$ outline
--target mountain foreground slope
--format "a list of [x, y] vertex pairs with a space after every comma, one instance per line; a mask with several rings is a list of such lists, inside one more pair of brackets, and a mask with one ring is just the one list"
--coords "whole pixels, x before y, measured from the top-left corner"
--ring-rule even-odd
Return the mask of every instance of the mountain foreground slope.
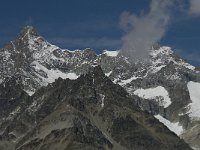
[[[191, 149], [187, 144], [150, 114], [140, 110], [135, 102], [139, 97], [132, 97], [120, 86], [114, 83], [107, 77], [104, 74], [100, 67], [95, 67], [93, 71], [81, 76], [76, 80], [63, 79], [59, 78], [53, 83], [40, 89], [31, 97], [26, 94], [13, 80], [7, 82], [1, 86], [1, 97], [5, 97], [3, 107], [1, 110], [4, 118], [6, 118], [1, 125], [1, 138], [2, 142], [8, 142], [4, 146], [8, 145], [18, 150], [51, 150], [60, 149], [58, 150], [72, 149], [76, 150], [81, 149], [93, 150], [98, 149], [111, 149], [118, 150], [125, 149], [129, 150], [133, 149], [142, 150], [148, 149], [161, 150], [159, 149], [166, 150], [172, 149], [177, 150], [181, 149], [189, 150]], [[14, 97], [18, 94], [16, 98], [13, 99], [9, 97]]]
[[[157, 45], [153, 47], [149, 50], [150, 62], [146, 63], [134, 63], [128, 58], [123, 56], [120, 51], [105, 51], [98, 56], [92, 49], [79, 50], [73, 51], [62, 49], [49, 43], [42, 37], [38, 33], [33, 27], [28, 26], [24, 28], [14, 41], [7, 44], [4, 48], [0, 49], [0, 60], [1, 64], [0, 73], [2, 111], [1, 122], [1, 134], [4, 146], [10, 142], [11, 148], [13, 146], [12, 142], [17, 143], [16, 147], [23, 149], [31, 149], [30, 147], [34, 145], [40, 145], [36, 149], [47, 146], [51, 138], [56, 140], [55, 136], [58, 136], [58, 143], [65, 139], [67, 143], [71, 143], [74, 147], [73, 139], [77, 139], [70, 129], [78, 126], [74, 122], [74, 118], [80, 119], [80, 115], [86, 124], [91, 124], [93, 129], [90, 130], [97, 132], [98, 136], [102, 137], [104, 145], [109, 148], [121, 146], [125, 149], [139, 148], [134, 146], [143, 145], [139, 149], [145, 149], [147, 145], [150, 146], [145, 139], [154, 143], [152, 146], [165, 149], [179, 149], [180, 143], [176, 136], [177, 135], [183, 139], [194, 148], [200, 148], [199, 141], [200, 126], [199, 123], [199, 112], [198, 107], [200, 103], [198, 95], [200, 88], [200, 72], [193, 66], [189, 64], [174, 53], [171, 48]], [[83, 99], [79, 100], [73, 100], [78, 94], [69, 96], [69, 93], [59, 93], [63, 90], [59, 88], [65, 82], [76, 83], [76, 90], [83, 86], [78, 83], [84, 76], [88, 79], [88, 72], [92, 70], [96, 66], [101, 66], [104, 73], [100, 78], [109, 80], [105, 75], [109, 77], [112, 82], [105, 86], [110, 86], [113, 88], [120, 85], [126, 90], [124, 96], [128, 94], [130, 98], [123, 97], [119, 105], [115, 106], [116, 97], [112, 97], [119, 94], [112, 91], [107, 95], [111, 95], [110, 101], [115, 104], [109, 106], [108, 116], [99, 116], [102, 110], [95, 108], [100, 106], [105, 110], [106, 103], [100, 103], [105, 95], [101, 93], [94, 96], [97, 102], [91, 101], [92, 107], [90, 103], [82, 104]], [[68, 110], [68, 108], [63, 108], [60, 106], [68, 106], [69, 104], [69, 117], [65, 123], [59, 123], [55, 126], [48, 122], [53, 121], [56, 125], [57, 120], [62, 112]], [[168, 127], [172, 131], [176, 133], [175, 135], [168, 131], [155, 119], [139, 122], [137, 120], [136, 114], [142, 117], [138, 118], [146, 118], [145, 115], [149, 116], [153, 115]], [[118, 129], [122, 137], [115, 137], [112, 134], [110, 122], [114, 125], [120, 125], [114, 129]], [[96, 144], [92, 146], [86, 144], [87, 149], [92, 149], [97, 148], [103, 143], [98, 143], [98, 139], [94, 139]], [[85, 112], [73, 107], [79, 106], [84, 108], [91, 107], [87, 112]], [[92, 92], [88, 88], [82, 96], [89, 96]], [[77, 141], [77, 149], [83, 146], [84, 142]], [[109, 135], [111, 140], [100, 134], [99, 132], [105, 133]], [[141, 136], [143, 143], [138, 142], [136, 136]], [[183, 145], [182, 149], [189, 149], [181, 140]], [[134, 125], [138, 127], [138, 133], [135, 133]], [[34, 109], [34, 116], [28, 115]], [[68, 102], [67, 97], [71, 97], [71, 103]], [[55, 84], [58, 85], [52, 89], [50, 87]], [[101, 124], [105, 127], [98, 127], [97, 124]], [[47, 119], [47, 123], [43, 123], [44, 119]], [[157, 124], [161, 127], [161, 129], [157, 129]], [[170, 146], [171, 138], [174, 142]], [[86, 126], [82, 126], [83, 130], [85, 131]], [[66, 133], [60, 136], [60, 132]], [[74, 80], [70, 82], [67, 78]], [[69, 137], [63, 137], [67, 135], [72, 135]], [[110, 125], [106, 124], [107, 119]], [[49, 128], [49, 131], [42, 131]], [[66, 86], [68, 90], [73, 90]], [[20, 123], [20, 119], [25, 121]], [[104, 122], [96, 123], [100, 120]], [[140, 110], [148, 112], [147, 114]], [[41, 107], [41, 111], [37, 110]], [[154, 132], [149, 132], [150, 129]], [[97, 82], [101, 85], [103, 83]], [[69, 138], [68, 142], [66, 138]], [[162, 147], [157, 146], [162, 145]], [[169, 147], [164, 146], [169, 145]]]

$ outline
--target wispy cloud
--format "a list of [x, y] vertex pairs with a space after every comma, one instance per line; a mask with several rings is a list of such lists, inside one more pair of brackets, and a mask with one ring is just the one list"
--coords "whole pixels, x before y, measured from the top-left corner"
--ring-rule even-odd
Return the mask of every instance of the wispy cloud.
[[171, 19], [170, 14], [171, 16], [171, 7], [175, 4], [171, 1], [167, 0], [152, 0], [150, 4], [150, 9], [148, 13], [139, 15], [128, 13], [130, 12], [123, 12], [121, 16], [121, 21], [120, 23], [122, 28], [125, 32], [125, 34], [122, 39], [123, 43], [122, 47], [122, 51], [126, 56], [131, 57], [133, 61], [143, 61], [148, 59], [148, 51], [153, 44], [157, 42], [164, 36]]
[[189, 0], [190, 2], [189, 14], [194, 15], [198, 15], [199, 17], [200, 13], [200, 0]]
[[160, 41], [165, 35], [171, 22], [178, 18], [174, 18], [174, 12], [184, 14], [186, 19], [190, 19], [190, 17], [199, 16], [200, 16], [200, 0], [150, 0], [149, 12], [145, 13], [142, 13], [139, 15], [133, 13], [127, 12], [126, 11], [121, 14], [120, 24], [125, 34], [122, 38], [122, 50], [123, 54], [129, 57], [134, 61], [144, 61], [148, 60], [148, 51], [151, 47], [155, 43]]

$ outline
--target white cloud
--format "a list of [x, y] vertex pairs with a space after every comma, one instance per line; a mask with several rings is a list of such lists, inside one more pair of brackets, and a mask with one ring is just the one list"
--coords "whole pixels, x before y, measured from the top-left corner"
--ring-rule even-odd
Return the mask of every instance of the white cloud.
[[190, 4], [189, 13], [192, 15], [200, 15], [200, 0], [190, 0]]
[[150, 9], [148, 13], [144, 15], [140, 15], [132, 14], [128, 12], [123, 12], [121, 16], [121, 20], [120, 24], [122, 28], [125, 32], [125, 34], [122, 39], [123, 44], [122, 49], [123, 54], [126, 56], [130, 57], [134, 61], [144, 61], [148, 60], [148, 51], [154, 43], [158, 42], [165, 34], [165, 33], [170, 22], [171, 14], [171, 8], [174, 4], [175, 1], [163, 0], [152, 0], [150, 4]]

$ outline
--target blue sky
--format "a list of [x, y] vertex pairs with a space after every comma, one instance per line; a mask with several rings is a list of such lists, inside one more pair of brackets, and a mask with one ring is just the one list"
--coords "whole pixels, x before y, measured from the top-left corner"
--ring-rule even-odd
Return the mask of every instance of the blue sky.
[[[13, 40], [22, 28], [27, 25], [31, 25], [35, 27], [43, 37], [44, 37], [50, 42], [62, 48], [75, 49], [83, 49], [87, 47], [91, 47], [98, 53], [105, 49], [111, 49], [113, 50], [121, 48], [123, 44], [121, 40], [125, 33], [123, 29], [120, 26], [120, 17], [123, 12], [127, 11], [140, 17], [141, 16], [148, 13], [151, 0], [125, 0], [127, 1], [119, 0], [61, 0], [57, 1], [53, 0], [22, 0], [18, 1], [12, 0], [1, 0], [0, 17], [0, 47], [2, 47], [11, 40]], [[166, 45], [174, 48], [178, 54], [191, 63], [200, 67], [200, 19], [198, 9], [200, 3], [196, 2], [195, 8], [191, 9], [190, 2], [196, 0], [181, 0], [185, 2], [181, 6], [180, 11], [176, 11], [177, 7], [171, 11], [171, 19], [165, 30], [165, 34], [159, 40], [162, 45]], [[191, 15], [191, 10], [193, 10], [193, 15]]]

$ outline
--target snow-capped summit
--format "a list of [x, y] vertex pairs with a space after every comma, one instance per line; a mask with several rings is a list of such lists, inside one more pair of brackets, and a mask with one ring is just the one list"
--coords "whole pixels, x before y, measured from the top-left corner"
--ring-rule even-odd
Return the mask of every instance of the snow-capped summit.
[[[47, 84], [52, 82], [59, 77], [67, 78], [72, 76], [65, 74], [57, 68], [61, 62], [60, 58], [56, 57], [53, 53], [57, 50], [60, 50], [60, 48], [47, 42], [33, 27], [29, 26], [24, 27], [15, 40], [6, 45], [5, 48], [1, 49], [0, 54], [2, 65], [3, 66], [0, 75], [2, 81], [7, 77], [17, 76], [16, 75], [20, 76], [25, 92], [26, 90], [29, 94], [34, 92], [37, 89], [42, 86], [46, 86]], [[68, 73], [73, 73], [72, 71]]]
[[162, 46], [164, 47], [160, 47], [157, 49], [153, 49], [150, 51], [150, 55], [152, 59], [152, 63], [155, 65], [163, 65], [168, 64], [172, 62], [177, 65], [181, 67], [183, 67], [193, 70], [195, 70], [195, 67], [189, 64], [182, 59], [177, 55], [174, 52], [170, 47]]
[[25, 38], [29, 39], [31, 36], [35, 36], [36, 37], [41, 36], [39, 34], [33, 26], [25, 26], [21, 31], [18, 36], [17, 38], [25, 39]]

